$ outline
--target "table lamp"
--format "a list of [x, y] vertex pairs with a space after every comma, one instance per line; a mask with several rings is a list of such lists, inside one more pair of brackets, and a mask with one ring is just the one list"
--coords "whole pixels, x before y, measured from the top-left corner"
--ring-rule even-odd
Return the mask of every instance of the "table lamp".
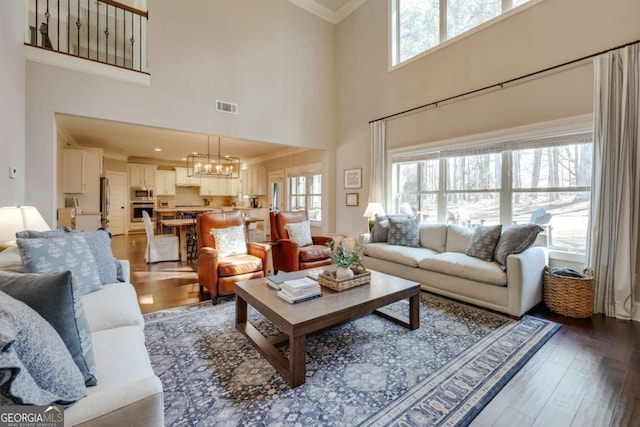
[[25, 230], [46, 231], [52, 230], [35, 207], [31, 206], [11, 206], [9, 207], [0, 207], [0, 242], [15, 241], [17, 232]]
[[385, 213], [384, 209], [381, 203], [373, 202], [374, 203], [369, 203], [365, 211], [363, 216], [369, 218], [369, 232], [371, 232], [374, 224], [376, 215], [384, 215]]

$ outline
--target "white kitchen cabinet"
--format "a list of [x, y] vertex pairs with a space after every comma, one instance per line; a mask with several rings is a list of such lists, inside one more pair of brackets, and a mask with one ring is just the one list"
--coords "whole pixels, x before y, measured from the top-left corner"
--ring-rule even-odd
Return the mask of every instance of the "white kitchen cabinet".
[[242, 170], [242, 189], [243, 194], [253, 196], [264, 195], [267, 187], [267, 172], [265, 167], [257, 167], [253, 168]]
[[155, 184], [155, 178], [156, 166], [152, 165], [138, 164], [129, 164], [129, 172], [130, 186], [140, 187], [153, 187]]
[[77, 149], [65, 149], [63, 151], [63, 193], [77, 194], [85, 192], [86, 188], [85, 169], [86, 155], [86, 151]]
[[237, 196], [239, 185], [239, 179], [229, 179], [207, 178], [202, 178], [200, 188], [200, 196]]
[[175, 171], [167, 170], [157, 170], [155, 173], [155, 186], [156, 196], [176, 196], [176, 175]]
[[206, 178], [202, 179], [198, 177], [189, 177], [187, 173], [187, 167], [176, 167], [175, 170], [176, 177], [176, 181], [175, 186], [202, 186], [202, 181], [208, 179]]

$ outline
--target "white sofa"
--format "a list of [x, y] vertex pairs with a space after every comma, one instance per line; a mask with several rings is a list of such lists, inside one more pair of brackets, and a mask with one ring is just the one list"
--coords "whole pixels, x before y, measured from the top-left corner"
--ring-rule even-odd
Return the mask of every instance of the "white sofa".
[[[85, 314], [90, 328], [96, 367], [97, 386], [87, 387], [87, 396], [65, 409], [65, 426], [164, 426], [163, 388], [159, 378], [154, 374], [145, 345], [144, 329], [144, 321], [138, 305], [136, 291], [130, 283], [130, 266], [128, 260], [121, 261], [125, 282], [103, 285], [99, 291], [87, 294], [82, 297]], [[3, 251], [0, 263], [0, 270], [14, 272], [23, 272], [21, 258], [16, 248]]]
[[369, 243], [370, 235], [363, 235], [362, 240], [366, 244], [363, 254], [363, 262], [366, 268], [390, 274], [421, 283], [421, 289], [504, 313], [514, 317], [520, 317], [542, 300], [542, 272], [549, 259], [545, 248], [532, 247], [518, 254], [508, 255], [506, 273], [494, 262], [485, 261], [466, 255], [465, 250], [472, 234], [472, 229], [462, 230], [458, 227], [451, 227], [440, 224], [420, 224], [419, 231], [420, 247], [408, 247], [383, 243]]

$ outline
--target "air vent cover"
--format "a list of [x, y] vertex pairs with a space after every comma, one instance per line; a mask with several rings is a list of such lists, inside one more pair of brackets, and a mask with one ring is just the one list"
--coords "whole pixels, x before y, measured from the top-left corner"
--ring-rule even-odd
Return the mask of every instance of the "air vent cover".
[[233, 114], [238, 114], [238, 104], [218, 100], [216, 102], [216, 111]]

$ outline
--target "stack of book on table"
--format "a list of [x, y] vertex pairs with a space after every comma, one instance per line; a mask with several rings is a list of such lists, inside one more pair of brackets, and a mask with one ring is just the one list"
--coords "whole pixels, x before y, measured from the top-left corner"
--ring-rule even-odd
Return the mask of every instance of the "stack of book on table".
[[290, 303], [296, 303], [323, 296], [322, 295], [321, 288], [318, 282], [308, 277], [304, 277], [296, 279], [284, 281], [280, 286], [280, 290], [277, 294], [279, 297]]
[[266, 278], [266, 283], [273, 288], [280, 291], [281, 286], [285, 281], [289, 281], [305, 277], [304, 275], [297, 272], [281, 272], [276, 275], [271, 275]]

